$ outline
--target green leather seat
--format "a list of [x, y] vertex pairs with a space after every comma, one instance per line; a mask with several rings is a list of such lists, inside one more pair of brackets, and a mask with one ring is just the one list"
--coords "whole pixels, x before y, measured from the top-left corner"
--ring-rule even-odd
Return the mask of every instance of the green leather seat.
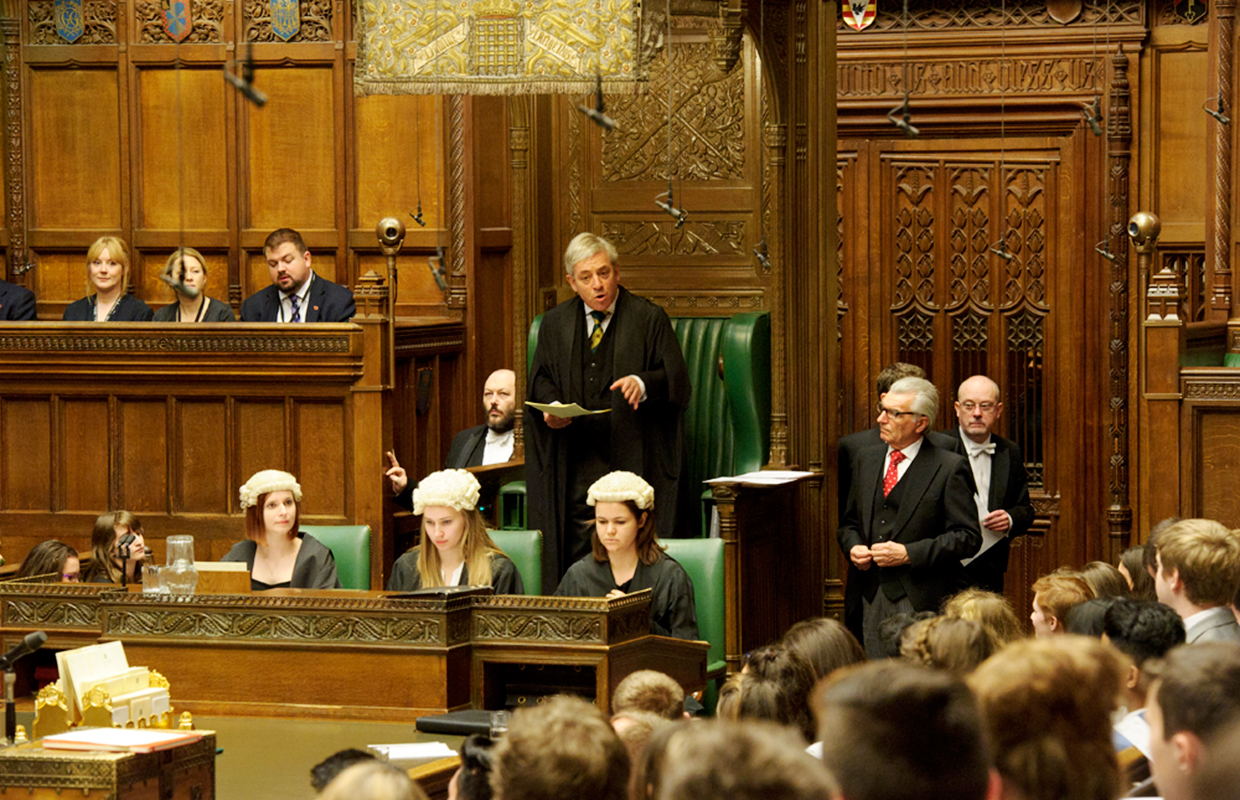
[[332, 551], [337, 567], [338, 577], [344, 589], [367, 590], [371, 589], [370, 572], [370, 550], [371, 530], [368, 525], [352, 525], [330, 526], [301, 525], [300, 530], [320, 541]]
[[495, 544], [513, 561], [521, 576], [526, 596], [542, 595], [542, 533], [535, 530], [489, 530], [488, 533]]
[[525, 530], [527, 526], [526, 499], [526, 481], [511, 481], [502, 485], [499, 490], [498, 503], [498, 524], [500, 529], [507, 530]]
[[699, 636], [710, 644], [707, 660], [708, 685], [704, 701], [709, 713], [713, 714], [718, 688], [718, 681], [725, 677], [725, 608], [724, 541], [717, 538], [697, 539], [660, 539], [669, 555], [682, 565], [693, 583]]

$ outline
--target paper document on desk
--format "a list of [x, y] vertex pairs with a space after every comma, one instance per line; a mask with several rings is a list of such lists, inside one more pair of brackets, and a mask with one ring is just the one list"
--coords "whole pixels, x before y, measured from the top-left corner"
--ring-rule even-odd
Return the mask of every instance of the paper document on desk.
[[201, 740], [203, 734], [192, 731], [161, 731], [145, 729], [105, 728], [71, 730], [65, 733], [44, 737], [40, 742], [45, 749], [149, 753]]
[[527, 406], [559, 418], [572, 418], [582, 416], [608, 413], [610, 409], [594, 410], [586, 409], [575, 403], [565, 404], [557, 402], [548, 404], [526, 401]]
[[790, 483], [802, 478], [814, 474], [810, 472], [789, 470], [761, 470], [733, 476], [724, 476], [706, 480], [706, 484], [729, 484], [740, 483], [758, 485], [780, 485]]
[[367, 745], [368, 749], [389, 760], [432, 760], [449, 757], [457, 754], [447, 744], [440, 742], [421, 742], [419, 743], [407, 743], [372, 745]]

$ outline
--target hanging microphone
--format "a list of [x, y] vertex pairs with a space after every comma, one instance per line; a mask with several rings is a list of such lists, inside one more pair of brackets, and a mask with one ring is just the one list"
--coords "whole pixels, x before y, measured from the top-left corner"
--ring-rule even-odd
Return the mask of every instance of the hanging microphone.
[[264, 106], [268, 100], [267, 95], [253, 86], [255, 69], [251, 42], [247, 42], [247, 53], [246, 58], [242, 65], [242, 76], [235, 75], [229, 68], [229, 64], [225, 64], [223, 68], [226, 80], [234, 86], [245, 98], [259, 107]]
[[759, 244], [754, 247], [752, 251], [762, 268], [764, 273], [769, 272], [771, 268], [768, 246], [764, 236]]
[[1101, 113], [1100, 98], [1096, 96], [1091, 104], [1082, 105], [1082, 117], [1094, 135], [1100, 137], [1103, 133], [1103, 129], [1101, 125]]
[[682, 208], [677, 208], [670, 204], [660, 201], [656, 199], [656, 205], [670, 216], [676, 220], [675, 228], [678, 229], [682, 227], [690, 213]]
[[1108, 249], [1108, 240], [1104, 239], [1095, 245], [1095, 252], [1096, 252], [1108, 261], [1113, 262], [1116, 260], [1116, 255]]
[[189, 286], [184, 283], [186, 272], [186, 267], [184, 261], [184, 255], [177, 262], [170, 274], [161, 274], [158, 278], [177, 292], [191, 299], [196, 299], [200, 293], [197, 288]]
[[1208, 99], [1203, 104], [1203, 110], [1221, 124], [1228, 125], [1230, 121], [1229, 117], [1224, 112], [1224, 107], [1221, 92], [1216, 99], [1217, 109], [1211, 109], [1207, 107]]
[[989, 248], [990, 252], [994, 253], [1004, 260], [1009, 262], [1014, 259], [1014, 255], [1006, 249], [1005, 237], [1001, 236], [1000, 240], [993, 246]]
[[886, 114], [888, 120], [908, 136], [915, 137], [920, 133], [919, 129], [911, 124], [911, 112], [907, 96], [902, 102]]
[[602, 87], [601, 72], [596, 74], [596, 100], [594, 109], [581, 104], [577, 104], [577, 110], [585, 115], [606, 132], [610, 132], [619, 128], [618, 124], [604, 113], [605, 109]]
[[437, 256], [428, 258], [427, 264], [438, 287], [442, 291], [446, 293], [448, 291], [448, 287], [444, 278], [446, 271], [443, 265], [445, 254], [442, 246], [437, 246]]
[[411, 211], [410, 215], [416, 223], [425, 228], [426, 223], [423, 217], [423, 212], [420, 200], [419, 200], [416, 212]]
[[42, 631], [36, 631], [24, 637], [22, 642], [0, 657], [0, 669], [7, 670], [20, 658], [33, 652], [43, 646], [47, 640], [47, 634]]

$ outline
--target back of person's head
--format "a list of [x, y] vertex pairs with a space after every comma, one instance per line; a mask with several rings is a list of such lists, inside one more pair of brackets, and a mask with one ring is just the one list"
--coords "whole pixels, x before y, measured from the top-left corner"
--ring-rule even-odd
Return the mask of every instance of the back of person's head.
[[1185, 627], [1181, 618], [1173, 609], [1156, 601], [1117, 600], [1105, 611], [1103, 629], [1109, 643], [1130, 659], [1140, 671], [1149, 660], [1163, 658], [1171, 649], [1185, 642]]
[[[759, 718], [793, 727], [805, 737], [807, 743], [814, 741], [816, 730], [808, 702], [817, 678], [807, 660], [778, 644], [761, 647], [749, 654], [744, 669], [751, 679], [742, 686], [738, 717], [743, 718]], [[763, 698], [761, 703], [747, 703], [747, 696]]]
[[320, 792], [338, 775], [345, 769], [357, 763], [374, 759], [375, 757], [372, 753], [354, 748], [348, 748], [332, 754], [311, 768], [311, 784], [316, 792]]
[[1189, 602], [1197, 606], [1217, 606], [1229, 604], [1235, 596], [1240, 582], [1240, 534], [1213, 520], [1201, 519], [1186, 519], [1173, 524], [1160, 533], [1157, 543], [1158, 558], [1164, 574], [1169, 576], [1174, 570], [1184, 585], [1184, 595]]
[[904, 633], [910, 626], [919, 621], [931, 619], [938, 615], [929, 610], [917, 612], [900, 612], [887, 617], [878, 624], [878, 636], [882, 645], [883, 656], [889, 658], [899, 658], [901, 654], [901, 646]]
[[921, 367], [904, 362], [895, 362], [879, 372], [876, 381], [876, 388], [878, 397], [888, 393], [893, 385], [899, 380], [907, 377], [926, 378], [926, 373]]
[[65, 569], [70, 558], [77, 560], [79, 554], [75, 549], [58, 540], [47, 540], [36, 545], [29, 551], [13, 577], [24, 580], [35, 579], [39, 582], [48, 583], [56, 583], [64, 581], [77, 582], [81, 573], [67, 579]]
[[1148, 573], [1153, 576], [1157, 568], [1157, 541], [1161, 534], [1171, 526], [1181, 521], [1181, 517], [1173, 516], [1162, 520], [1151, 529], [1146, 541], [1143, 546], [1143, 563]]
[[976, 621], [989, 629], [999, 647], [1026, 637], [1025, 631], [1008, 600], [1000, 594], [976, 588], [971, 588], [960, 592], [948, 599], [944, 605], [943, 612], [944, 616]]
[[1130, 592], [1127, 582], [1120, 571], [1111, 564], [1101, 561], [1088, 562], [1079, 572], [1089, 585], [1096, 599], [1102, 599], [1129, 596]]
[[[629, 798], [638, 797], [638, 772], [636, 767], [648, 743], [656, 731], [663, 727], [672, 725], [674, 720], [646, 711], [631, 709], [611, 715], [611, 724], [627, 751], [632, 767], [630, 775]], [[686, 719], [683, 715], [677, 719]]]
[[1061, 628], [1065, 624], [1068, 610], [1073, 606], [1093, 599], [1092, 590], [1085, 579], [1074, 571], [1061, 568], [1039, 578], [1033, 585], [1034, 601], [1047, 617], [1053, 617]]
[[1113, 597], [1097, 598], [1072, 606], [1068, 611], [1064, 621], [1064, 628], [1067, 633], [1101, 638], [1104, 631], [1104, 619], [1107, 609], [1118, 599]]
[[864, 650], [853, 634], [839, 621], [825, 616], [797, 622], [786, 632], [781, 642], [785, 649], [799, 656], [809, 664], [817, 679], [825, 677], [837, 669], [866, 661]]
[[674, 722], [670, 721], [654, 729], [639, 757], [633, 764], [633, 790], [629, 797], [644, 800], [657, 798], [661, 789], [663, 776], [668, 757], [668, 745], [676, 734], [691, 725], [695, 731], [701, 723], [697, 721], [682, 720]]
[[427, 800], [426, 794], [411, 780], [406, 772], [384, 761], [373, 759], [352, 764], [339, 773], [318, 796], [322, 800]]
[[834, 783], [821, 762], [806, 753], [800, 740], [792, 732], [771, 724], [758, 722], [738, 723], [716, 720], [683, 726], [671, 736], [667, 745], [666, 766], [656, 799], [663, 800], [824, 800], [838, 794]]
[[823, 745], [822, 760], [847, 800], [920, 800], [939, 797], [957, 800], [980, 800], [986, 796], [989, 782], [989, 755], [976, 699], [959, 677], [892, 659], [841, 669], [822, 683], [813, 698]]
[[1153, 577], [1145, 567], [1144, 562], [1146, 549], [1142, 544], [1127, 549], [1121, 554], [1118, 569], [1125, 574], [1126, 581], [1130, 586], [1129, 596], [1137, 600], [1156, 600], [1155, 586]]
[[670, 720], [678, 719], [684, 717], [684, 706], [685, 692], [677, 681], [664, 673], [653, 670], [638, 670], [625, 677], [613, 692], [612, 701], [612, 709], [615, 714], [631, 710], [638, 710], [653, 713]]
[[1169, 739], [1175, 733], [1186, 731], [1204, 740], [1216, 735], [1227, 725], [1240, 719], [1240, 646], [1233, 642], [1204, 642], [1175, 648], [1159, 663], [1150, 665], [1154, 678], [1153, 691], [1162, 714], [1164, 738]]
[[580, 698], [560, 695], [536, 706], [519, 709], [513, 713], [507, 733], [496, 745], [492, 765], [491, 785], [498, 800], [576, 800], [581, 797], [602, 800], [623, 800], [627, 794], [630, 766], [625, 747], [600, 711], [592, 704]]
[[1112, 741], [1111, 714], [1116, 705], [1122, 675], [1121, 661], [1113, 649], [1099, 640], [1078, 636], [1058, 636], [1017, 642], [1001, 650], [971, 675], [968, 682], [977, 694], [994, 751], [994, 763], [1004, 783], [1005, 792], [1025, 800], [1112, 800], [1120, 794], [1120, 773]]
[[[1194, 797], [1203, 800], [1240, 800], [1240, 759], [1232, 758], [1208, 758], [1191, 774], [1191, 788]], [[1211, 752], [1230, 754], [1240, 753], [1240, 723], [1231, 723], [1210, 739], [1209, 745]]]
[[470, 734], [463, 743], [460, 752], [461, 767], [455, 777], [457, 796], [461, 800], [491, 800], [493, 794], [490, 783], [490, 778], [494, 748], [493, 742], [489, 737], [478, 734]]
[[991, 633], [979, 622], [951, 617], [940, 616], [912, 624], [905, 632], [902, 639], [901, 656], [915, 664], [946, 671], [958, 677], [964, 677], [994, 653], [999, 648]]

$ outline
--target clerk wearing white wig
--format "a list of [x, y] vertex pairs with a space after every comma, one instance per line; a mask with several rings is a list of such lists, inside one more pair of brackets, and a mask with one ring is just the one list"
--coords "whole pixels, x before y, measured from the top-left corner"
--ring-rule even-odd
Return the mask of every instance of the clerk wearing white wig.
[[570, 567], [554, 593], [560, 596], [612, 598], [649, 588], [653, 594], [650, 609], [652, 633], [687, 640], [698, 640], [698, 634], [692, 582], [682, 566], [665, 552], [657, 538], [653, 504], [655, 490], [644, 480], [632, 472], [616, 471], [603, 476], [590, 487], [586, 503], [595, 508], [595, 528], [592, 538], [592, 552]]
[[246, 563], [251, 575], [251, 587], [255, 592], [276, 588], [303, 588], [320, 589], [341, 588], [333, 555], [330, 549], [310, 535], [299, 532], [299, 505], [302, 499], [302, 490], [294, 475], [278, 470], [264, 470], [255, 474], [240, 489], [240, 505], [246, 512], [246, 540], [236, 544], [222, 560]]
[[524, 594], [523, 582], [515, 565], [494, 543], [488, 535], [483, 517], [476, 507], [480, 492], [480, 484], [472, 474], [461, 468], [433, 472], [422, 480], [412, 494], [414, 514], [422, 517], [418, 545], [396, 559], [387, 588], [392, 591], [412, 591], [424, 588], [452, 586], [493, 586], [495, 594]]

